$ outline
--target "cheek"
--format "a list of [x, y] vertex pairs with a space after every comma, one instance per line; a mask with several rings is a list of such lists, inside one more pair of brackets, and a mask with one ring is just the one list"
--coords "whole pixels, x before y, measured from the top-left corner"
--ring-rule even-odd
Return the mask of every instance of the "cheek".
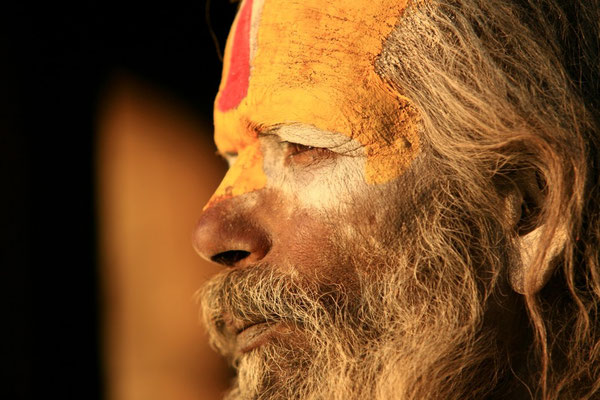
[[[268, 176], [269, 193], [275, 206], [264, 208], [270, 211], [264, 215], [271, 220], [269, 224], [278, 244], [274, 249], [273, 256], [275, 260], [282, 261], [292, 270], [315, 271], [322, 275], [334, 277], [353, 273], [355, 264], [352, 259], [364, 259], [375, 250], [379, 252], [394, 225], [389, 222], [389, 206], [389, 195], [392, 185], [374, 185], [365, 183], [364, 168], [364, 158], [349, 157], [335, 160], [329, 165], [310, 168], [290, 168], [286, 170], [276, 165], [265, 168]], [[347, 275], [345, 281], [351, 278]]]
[[340, 225], [342, 221], [339, 215], [327, 213], [323, 211], [316, 212], [310, 209], [298, 208], [281, 219], [281, 215], [273, 217], [274, 229], [276, 240], [268, 261], [285, 271], [292, 274], [296, 274], [315, 279], [323, 283], [332, 282], [342, 283], [346, 286], [353, 281], [355, 272], [349, 256], [357, 251], [355, 244], [346, 239], [340, 239]]
[[[385, 239], [393, 228], [392, 224], [374, 222], [381, 219], [377, 211], [371, 208], [382, 206], [364, 198], [354, 198], [353, 208], [344, 210], [340, 208], [318, 209], [312, 207], [308, 208], [296, 203], [294, 209], [287, 208], [285, 213], [274, 212], [270, 216], [274, 238], [274, 247], [267, 261], [290, 274], [299, 274], [323, 283], [342, 284], [347, 290], [358, 289], [358, 275], [384, 266], [392, 251], [397, 251], [397, 246]], [[286, 207], [294, 203], [286, 202]]]

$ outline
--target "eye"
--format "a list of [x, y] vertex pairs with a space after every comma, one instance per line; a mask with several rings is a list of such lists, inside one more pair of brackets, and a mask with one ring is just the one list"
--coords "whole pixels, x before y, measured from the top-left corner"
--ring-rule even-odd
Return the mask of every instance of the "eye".
[[296, 143], [288, 142], [283, 142], [287, 144], [288, 154], [286, 155], [291, 156], [295, 156], [304, 153], [304, 152], [317, 150], [318, 148], [311, 146], [304, 145]]
[[328, 149], [284, 141], [281, 143], [285, 145], [286, 162], [291, 162], [298, 164], [305, 165], [333, 157], [335, 153]]

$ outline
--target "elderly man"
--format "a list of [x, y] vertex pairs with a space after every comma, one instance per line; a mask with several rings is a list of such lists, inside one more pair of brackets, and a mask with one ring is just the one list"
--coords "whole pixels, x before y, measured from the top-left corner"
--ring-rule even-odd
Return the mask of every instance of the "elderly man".
[[201, 303], [214, 346], [231, 361], [238, 373], [228, 399], [589, 399], [600, 397], [600, 237], [599, 34], [600, 8], [597, 0], [343, 0], [246, 0], [242, 2], [227, 44], [223, 79], [215, 105], [215, 143], [231, 167], [202, 214], [193, 240], [199, 254], [225, 267], [201, 292]]

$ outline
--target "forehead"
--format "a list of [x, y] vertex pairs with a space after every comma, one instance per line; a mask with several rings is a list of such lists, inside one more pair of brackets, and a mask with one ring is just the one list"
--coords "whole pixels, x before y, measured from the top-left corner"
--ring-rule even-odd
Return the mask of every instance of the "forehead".
[[[230, 170], [215, 195], [215, 199], [226, 198], [261, 189], [268, 183], [262, 167], [263, 157], [257, 138], [259, 132], [274, 127], [308, 127], [310, 132], [326, 132], [361, 148], [365, 157], [364, 180], [368, 183], [384, 183], [400, 175], [420, 151], [417, 125], [418, 115], [407, 98], [393, 88], [376, 72], [375, 65], [387, 38], [392, 32], [406, 7], [407, 0], [244, 0], [232, 27], [225, 51], [223, 78], [215, 104], [214, 116], [216, 145], [222, 153], [239, 153], [238, 161]], [[318, 147], [317, 143], [301, 143]]]
[[[360, 0], [246, 0], [242, 5], [241, 11], [233, 29], [235, 35], [242, 39], [248, 34], [250, 60], [253, 78], [269, 78], [272, 82], [277, 81], [279, 87], [296, 87], [300, 86], [317, 87], [328, 86], [330, 77], [347, 82], [359, 78], [365, 78], [366, 73], [373, 68], [374, 60], [381, 50], [383, 40], [388, 36], [405, 7], [404, 1]], [[240, 50], [244, 50], [240, 40], [235, 53], [229, 54], [228, 61], [246, 57]]]
[[311, 125], [319, 129], [338, 133], [357, 139], [363, 144], [375, 141], [374, 134], [392, 130], [399, 121], [399, 111], [406, 107], [407, 100], [391, 89], [377, 74], [374, 67], [377, 56], [381, 53], [384, 41], [391, 32], [406, 6], [406, 1], [362, 0], [328, 1], [324, 0], [245, 0], [242, 5], [231, 32], [226, 49], [223, 79], [215, 108], [216, 143], [222, 150], [230, 150], [234, 144], [229, 140], [234, 133], [248, 132], [250, 126], [296, 123]]

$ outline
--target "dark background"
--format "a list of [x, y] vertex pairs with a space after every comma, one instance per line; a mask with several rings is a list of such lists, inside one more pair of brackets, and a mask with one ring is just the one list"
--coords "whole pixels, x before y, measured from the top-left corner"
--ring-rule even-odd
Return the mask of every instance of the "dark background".
[[[132, 3], [89, 2], [48, 2], [0, 8], [0, 174], [2, 184], [0, 194], [0, 310], [2, 383], [0, 397], [4, 399], [103, 399], [103, 375], [100, 344], [100, 318], [96, 234], [94, 164], [95, 121], [99, 100], [105, 87], [115, 75], [126, 73], [184, 102], [199, 114], [209, 118], [220, 78], [221, 64], [206, 21], [206, 0]], [[212, 0], [208, 17], [222, 49], [237, 6], [227, 0]]]

